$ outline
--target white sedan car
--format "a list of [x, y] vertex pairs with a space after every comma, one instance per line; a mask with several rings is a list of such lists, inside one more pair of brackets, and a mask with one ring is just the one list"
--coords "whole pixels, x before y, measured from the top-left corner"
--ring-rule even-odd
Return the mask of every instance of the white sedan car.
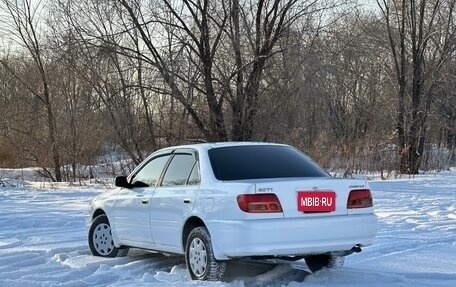
[[343, 179], [334, 179], [307, 156], [291, 146], [279, 144], [248, 143], [207, 143], [166, 148], [153, 153], [127, 177], [121, 176], [116, 178], [116, 185], [120, 188], [100, 194], [91, 202], [90, 211], [91, 219], [88, 238], [90, 249], [93, 255], [111, 257], [125, 255], [129, 247], [140, 248], [168, 253], [185, 254], [185, 260], [191, 278], [199, 280], [221, 280], [229, 259], [242, 258], [275, 258], [295, 260], [304, 258], [311, 272], [326, 267], [342, 267], [344, 257], [372, 244], [377, 230], [377, 218], [374, 214], [371, 192], [365, 180]]

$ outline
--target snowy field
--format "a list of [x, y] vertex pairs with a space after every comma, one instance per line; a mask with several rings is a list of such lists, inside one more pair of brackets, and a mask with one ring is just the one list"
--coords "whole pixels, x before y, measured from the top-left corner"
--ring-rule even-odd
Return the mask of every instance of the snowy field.
[[132, 249], [127, 257], [110, 259], [97, 258], [90, 255], [86, 240], [86, 219], [89, 200], [108, 187], [94, 184], [83, 187], [72, 187], [67, 185], [51, 186], [47, 183], [20, 183], [0, 185], [0, 286], [194, 286], [383, 286], [456, 286], [456, 171], [452, 171], [397, 180], [371, 182], [376, 210], [379, 220], [379, 229], [375, 244], [362, 252], [347, 257], [345, 267], [339, 271], [323, 270], [314, 274], [309, 273], [303, 261], [287, 264], [242, 261], [234, 262], [228, 267], [225, 282], [193, 282], [188, 279], [182, 256], [166, 256]]

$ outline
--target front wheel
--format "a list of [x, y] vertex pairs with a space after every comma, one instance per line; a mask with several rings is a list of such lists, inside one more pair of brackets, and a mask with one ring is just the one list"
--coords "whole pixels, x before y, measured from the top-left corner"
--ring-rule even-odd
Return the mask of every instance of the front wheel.
[[325, 267], [327, 268], [336, 269], [340, 269], [342, 268], [344, 263], [345, 257], [341, 256], [338, 256], [323, 254], [319, 255], [310, 255], [305, 257], [305, 262], [308, 267], [312, 272], [316, 272], [320, 270]]
[[115, 247], [111, 230], [110, 224], [106, 215], [103, 214], [98, 216], [93, 220], [89, 229], [88, 240], [90, 250], [93, 255], [98, 256], [104, 257], [108, 257], [125, 256], [129, 249], [122, 249]]
[[222, 279], [226, 268], [226, 262], [222, 261], [217, 261], [214, 257], [210, 235], [206, 227], [197, 227], [192, 230], [189, 235], [186, 244], [185, 255], [186, 265], [191, 278], [194, 280], [201, 280], [218, 281]]

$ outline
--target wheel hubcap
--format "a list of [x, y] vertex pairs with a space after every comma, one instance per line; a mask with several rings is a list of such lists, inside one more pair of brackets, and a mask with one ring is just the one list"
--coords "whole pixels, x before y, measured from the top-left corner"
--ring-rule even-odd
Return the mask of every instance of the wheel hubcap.
[[114, 243], [112, 237], [110, 225], [103, 223], [97, 226], [94, 231], [93, 236], [93, 243], [97, 252], [102, 255], [108, 255], [113, 251], [114, 247]]
[[203, 241], [198, 238], [194, 238], [196, 239], [193, 239], [190, 245], [189, 255], [190, 259], [190, 267], [192, 271], [196, 276], [200, 276], [204, 275], [205, 272], [207, 267], [207, 256], [206, 247]]

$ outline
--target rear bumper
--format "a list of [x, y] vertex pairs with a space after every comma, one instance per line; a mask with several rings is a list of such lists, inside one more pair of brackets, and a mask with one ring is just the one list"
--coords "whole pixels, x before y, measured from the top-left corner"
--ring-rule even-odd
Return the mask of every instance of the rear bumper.
[[331, 217], [323, 217], [282, 219], [249, 220], [243, 221], [210, 221], [206, 223], [211, 235], [214, 252], [216, 259], [223, 260], [239, 257], [268, 256], [289, 256], [324, 253], [351, 250], [354, 245], [367, 246], [372, 244], [377, 230], [377, 217], [373, 214], [360, 214], [356, 215], [347, 215]]

